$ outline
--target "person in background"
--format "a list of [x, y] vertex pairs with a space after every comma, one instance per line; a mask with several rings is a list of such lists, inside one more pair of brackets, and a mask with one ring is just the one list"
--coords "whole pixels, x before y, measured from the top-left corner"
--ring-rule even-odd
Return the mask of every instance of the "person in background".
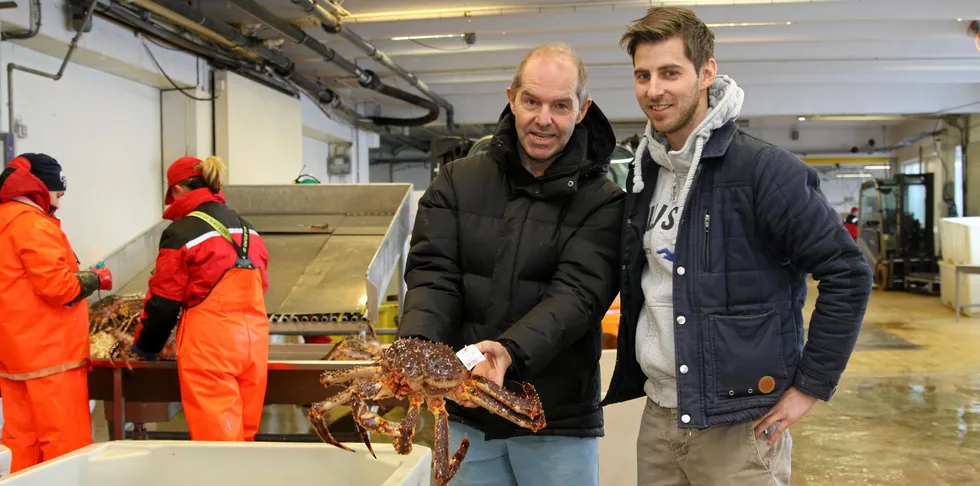
[[[406, 268], [407, 295], [398, 335], [446, 343], [457, 349], [472, 343], [489, 358], [472, 370], [502, 385], [505, 378], [530, 382], [540, 394], [548, 425], [535, 434], [473, 405], [448, 403], [451, 451], [467, 436], [472, 442], [453, 484], [598, 485], [598, 437], [603, 436], [599, 366], [602, 334], [601, 321], [617, 292], [618, 243], [625, 193], [605, 176], [615, 144], [612, 126], [588, 95], [586, 66], [568, 46], [551, 43], [531, 50], [518, 66], [488, 152], [466, 157], [444, 166], [420, 200]], [[433, 410], [437, 417], [446, 415], [446, 410]]]
[[858, 222], [858, 217], [859, 209], [856, 207], [852, 207], [849, 214], [844, 221], [844, 225], [848, 232], [855, 241], [857, 240], [859, 231]]
[[0, 392], [5, 420], [0, 441], [11, 450], [13, 473], [92, 444], [92, 427], [88, 393], [89, 331], [88, 297], [98, 290], [112, 290], [111, 272], [106, 269], [82, 270], [58, 219], [54, 215], [67, 188], [61, 165], [53, 158], [44, 154], [27, 153], [14, 158], [0, 174]]
[[[655, 7], [629, 27], [622, 40], [633, 62], [635, 95], [649, 122], [630, 169], [623, 235], [621, 313], [616, 365], [603, 406], [645, 396], [637, 445], [638, 485], [732, 484], [749, 485], [790, 484], [792, 439], [787, 429], [806, 415], [818, 400], [830, 400], [855, 346], [871, 290], [871, 272], [861, 252], [819, 187], [819, 174], [788, 151], [746, 134], [736, 125], [744, 95], [733, 79], [717, 74], [713, 33], [691, 10], [679, 7]], [[802, 310], [806, 300], [809, 273], [820, 285], [805, 344]]]
[[176, 337], [180, 388], [183, 408], [192, 440], [219, 441], [253, 441], [258, 430], [266, 391], [269, 341], [269, 327], [264, 298], [268, 285], [268, 253], [261, 236], [243, 219], [226, 205], [221, 189], [224, 164], [217, 156], [202, 160], [192, 157], [181, 157], [168, 168], [165, 219], [173, 221], [163, 232], [154, 274], [150, 279], [143, 311], [131, 351], [144, 358], [155, 359], [180, 321]]

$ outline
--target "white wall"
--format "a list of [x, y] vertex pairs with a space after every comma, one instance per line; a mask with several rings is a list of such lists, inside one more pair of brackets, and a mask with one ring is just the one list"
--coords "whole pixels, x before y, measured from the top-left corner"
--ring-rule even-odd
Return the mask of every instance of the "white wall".
[[795, 126], [799, 136], [794, 141], [791, 135], [792, 124], [781, 127], [749, 127], [743, 130], [754, 136], [800, 155], [808, 153], [845, 153], [855, 146], [862, 148], [866, 147], [869, 139], [874, 139], [877, 147], [885, 146], [882, 128], [870, 127], [858, 127], [848, 126], [837, 128], [826, 126], [813, 127], [808, 126], [808, 122], [801, 122]]
[[414, 190], [424, 190], [429, 186], [431, 177], [430, 173], [431, 169], [428, 163], [414, 162], [408, 163], [390, 164], [386, 163], [375, 163], [370, 166], [371, 182], [385, 182], [408, 183], [413, 184]]
[[[28, 137], [15, 139], [16, 153], [35, 152], [47, 153], [59, 161], [67, 177], [68, 187], [62, 208], [57, 214], [83, 267], [96, 263], [103, 257], [160, 220], [162, 199], [160, 97], [158, 89], [79, 65], [70, 65], [58, 82], [21, 72], [14, 73], [14, 103], [16, 114], [28, 128]], [[10, 62], [56, 73], [61, 60], [4, 41], [0, 46], [0, 58], [4, 67]], [[2, 89], [3, 99], [6, 107], [6, 89]]]
[[[72, 63], [86, 66], [123, 77], [137, 82], [162, 88], [172, 88], [171, 84], [159, 71], [148, 55], [142, 41], [142, 37], [130, 30], [101, 18], [97, 17], [92, 20], [92, 29], [82, 35], [72, 58]], [[68, 28], [66, 18], [66, 0], [41, 0], [42, 22], [39, 34], [28, 40], [9, 41], [4, 44], [17, 44], [59, 58], [64, 57], [69, 43], [76, 33]], [[164, 49], [147, 42], [155, 58], [165, 70], [169, 77], [183, 86], [193, 86], [199, 83], [199, 78], [207, 78], [207, 69], [196, 67], [194, 56], [170, 49]], [[17, 9], [4, 9], [0, 11], [4, 31], [21, 31], [29, 28], [29, 1], [17, 1]], [[65, 76], [69, 76], [70, 67]]]
[[378, 134], [355, 129], [356, 135], [351, 151], [352, 171], [355, 175], [357, 183], [365, 183], [372, 182], [370, 175], [370, 149], [378, 148], [380, 144], [380, 138]]
[[[370, 182], [369, 157], [369, 149], [378, 147], [380, 142], [378, 134], [357, 129], [343, 124], [334, 119], [329, 118], [305, 96], [301, 96], [301, 104], [303, 124], [303, 135], [308, 139], [318, 140], [327, 144], [334, 143], [350, 143], [351, 173], [345, 176], [334, 176], [332, 182], [341, 183], [366, 183]], [[309, 146], [314, 153], [318, 150], [309, 142], [304, 141], [304, 146]]]
[[202, 100], [210, 100], [211, 94], [199, 89], [185, 92], [174, 90], [161, 92], [162, 128], [162, 150], [161, 185], [163, 191], [167, 190], [166, 171], [170, 164], [180, 157], [193, 156], [202, 159], [214, 154], [214, 139], [212, 129], [211, 102]]
[[216, 104], [215, 113], [217, 154], [228, 164], [228, 183], [238, 185], [261, 184], [290, 184], [300, 174], [303, 160], [303, 130], [301, 101], [233, 73], [222, 71], [216, 74]]
[[327, 164], [330, 146], [327, 142], [310, 137], [303, 137], [302, 151], [303, 163], [303, 173], [311, 175], [324, 183], [331, 182], [327, 170]]
[[[849, 213], [852, 207], [859, 207], [859, 195], [862, 179], [850, 178], [821, 177], [821, 183], [820, 187], [830, 203], [840, 214], [844, 214]], [[882, 174], [874, 174], [878, 177]]]

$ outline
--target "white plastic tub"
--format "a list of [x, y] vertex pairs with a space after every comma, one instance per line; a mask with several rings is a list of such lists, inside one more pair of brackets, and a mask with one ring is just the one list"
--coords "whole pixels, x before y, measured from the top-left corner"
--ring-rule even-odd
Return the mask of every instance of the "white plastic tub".
[[350, 452], [322, 443], [244, 443], [140, 440], [97, 443], [53, 460], [21, 471], [0, 481], [3, 486], [169, 486], [177, 485], [224, 486], [430, 486], [432, 450], [416, 445], [410, 455], [397, 455], [390, 444], [372, 444], [378, 459], [371, 456], [363, 444], [346, 444], [358, 452]]
[[0, 444], [0, 478], [4, 478], [9, 476], [12, 463], [12, 458], [11, 451], [6, 447]]

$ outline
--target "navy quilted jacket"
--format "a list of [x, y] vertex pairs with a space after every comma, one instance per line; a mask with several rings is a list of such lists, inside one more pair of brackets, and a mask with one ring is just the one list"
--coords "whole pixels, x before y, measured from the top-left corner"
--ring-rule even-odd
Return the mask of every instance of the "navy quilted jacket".
[[[789, 152], [743, 133], [732, 120], [714, 132], [703, 150], [701, 164], [682, 215], [676, 243], [673, 284], [676, 365], [687, 372], [677, 372], [678, 427], [702, 429], [714, 424], [747, 421], [763, 416], [790, 385], [825, 401], [830, 399], [853, 350], [870, 295], [872, 274], [862, 254], [819, 188], [819, 174]], [[646, 379], [635, 356], [636, 323], [644, 302], [640, 276], [646, 261], [642, 245], [643, 231], [658, 173], [649, 157], [642, 159], [645, 191], [632, 193], [632, 169], [628, 177], [621, 262], [621, 316], [616, 367], [603, 406], [644, 396], [643, 385]], [[804, 346], [803, 309], [809, 273], [819, 282], [819, 293]]]

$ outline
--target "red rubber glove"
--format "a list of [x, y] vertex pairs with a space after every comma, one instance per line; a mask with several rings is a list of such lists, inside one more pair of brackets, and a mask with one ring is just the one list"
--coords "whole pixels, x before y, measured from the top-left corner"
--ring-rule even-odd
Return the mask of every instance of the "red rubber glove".
[[106, 268], [99, 269], [93, 269], [92, 271], [98, 275], [100, 284], [99, 289], [102, 290], [111, 290], [113, 284], [112, 275], [110, 270]]

